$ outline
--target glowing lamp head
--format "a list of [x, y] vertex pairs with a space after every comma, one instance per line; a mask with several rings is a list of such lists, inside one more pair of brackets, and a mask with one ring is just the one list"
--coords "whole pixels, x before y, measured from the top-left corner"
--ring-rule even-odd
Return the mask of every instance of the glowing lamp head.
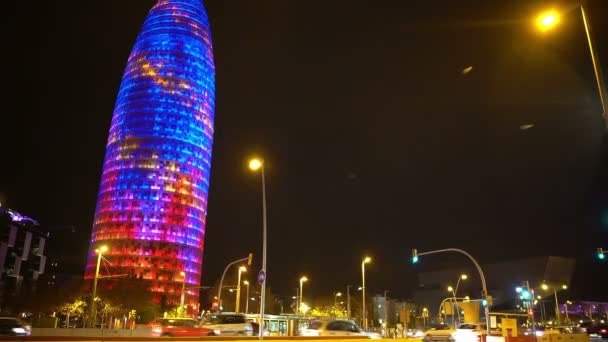
[[97, 253], [103, 253], [107, 251], [108, 249], [106, 245], [104, 245], [94, 251]]
[[256, 171], [260, 169], [263, 165], [263, 161], [262, 160], [257, 158], [254, 158], [249, 161], [249, 167], [252, 171]]
[[455, 289], [451, 286], [448, 286], [447, 289], [447, 291], [451, 292]]
[[363, 261], [363, 263], [370, 263], [371, 261], [371, 257], [365, 257]]
[[240, 266], [242, 267], [239, 267], [239, 271], [242, 272], [246, 272], [247, 270], [248, 269], [244, 266]]
[[459, 277], [463, 280], [469, 279], [467, 278], [469, 277], [465, 274], [463, 274]]
[[560, 287], [564, 290], [567, 290], [568, 288], [568, 286], [564, 284]]
[[543, 284], [542, 283], [541, 288], [546, 291], [547, 289], [548, 291], [549, 287], [547, 284]]
[[540, 31], [544, 32], [549, 30], [551, 29], [559, 23], [560, 19], [560, 17], [558, 12], [554, 10], [550, 10], [550, 11], [545, 12], [538, 16], [536, 22], [537, 27]]
[[243, 280], [243, 284], [248, 285], [249, 285], [249, 283], [246, 279], [244, 282]]
[[304, 276], [300, 278], [300, 282], [302, 283], [308, 281], [308, 278], [305, 276]]
[[342, 293], [341, 292], [337, 292], [336, 295], [338, 297], [342, 296]]
[[182, 277], [186, 275], [187, 274], [183, 271], [181, 271], [180, 274]]

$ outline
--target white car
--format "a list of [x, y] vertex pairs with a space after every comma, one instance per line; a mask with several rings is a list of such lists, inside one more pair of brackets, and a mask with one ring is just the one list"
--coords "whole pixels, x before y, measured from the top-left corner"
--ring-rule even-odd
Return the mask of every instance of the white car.
[[439, 324], [441, 325], [434, 326], [429, 329], [424, 333], [423, 342], [454, 342], [454, 335], [456, 330], [445, 324]]
[[304, 336], [356, 336], [369, 337], [369, 335], [364, 332], [354, 323], [348, 320], [314, 320], [310, 322], [307, 328], [303, 328], [300, 333]]
[[210, 320], [204, 323], [203, 328], [212, 329], [216, 336], [253, 336], [253, 327], [251, 323], [247, 321], [244, 315], [233, 313], [221, 313], [223, 314], [213, 315]]
[[455, 342], [481, 342], [482, 340], [481, 336], [487, 332], [485, 324], [481, 323], [465, 323], [460, 325], [459, 325], [455, 332], [453, 336]]

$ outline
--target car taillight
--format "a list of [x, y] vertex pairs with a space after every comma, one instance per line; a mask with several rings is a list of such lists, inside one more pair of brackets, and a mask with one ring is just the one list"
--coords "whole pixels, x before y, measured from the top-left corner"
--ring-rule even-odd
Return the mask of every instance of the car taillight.
[[601, 333], [606, 333], [608, 330], [606, 329], [601, 329], [601, 331], [600, 329]]

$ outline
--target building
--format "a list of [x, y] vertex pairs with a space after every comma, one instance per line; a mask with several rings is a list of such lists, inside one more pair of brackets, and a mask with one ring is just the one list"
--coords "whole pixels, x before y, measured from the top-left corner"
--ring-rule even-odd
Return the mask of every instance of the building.
[[386, 324], [389, 328], [393, 327], [400, 322], [405, 328], [412, 324], [413, 314], [411, 313], [415, 312], [416, 306], [412, 303], [405, 301], [400, 301], [396, 299], [393, 299], [388, 296], [378, 295], [371, 296], [373, 316], [372, 315], [374, 325], [382, 326]]
[[44, 273], [46, 264], [45, 247], [48, 238], [48, 234], [42, 231], [37, 221], [10, 209], [0, 207], [0, 310], [10, 305], [12, 298], [25, 294], [21, 292], [35, 292], [40, 275]]
[[[113, 275], [127, 274], [144, 279], [157, 300], [173, 304], [179, 303], [183, 281], [188, 288], [200, 285], [213, 136], [215, 85], [215, 71], [208, 17], [201, 0], [159, 0], [149, 12], [127, 62], [114, 110], [108, 139], [85, 274], [88, 284], [94, 278], [97, 259], [95, 249], [104, 245], [109, 249], [103, 255], [109, 262], [101, 268]], [[198, 289], [187, 289], [186, 304], [198, 306]], [[104, 280], [99, 285], [102, 289], [108, 280]]]

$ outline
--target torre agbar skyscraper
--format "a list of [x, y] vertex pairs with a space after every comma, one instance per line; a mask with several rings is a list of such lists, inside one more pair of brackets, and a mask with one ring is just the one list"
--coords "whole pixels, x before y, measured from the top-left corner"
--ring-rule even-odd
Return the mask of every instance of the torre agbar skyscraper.
[[[95, 276], [97, 261], [96, 249], [106, 245], [108, 250], [102, 254], [109, 262], [101, 266], [101, 276], [126, 274], [142, 279], [159, 302], [165, 294], [167, 303], [179, 304], [183, 282], [186, 287], [186, 305], [198, 308], [198, 289], [187, 289], [200, 285], [211, 161], [214, 117], [215, 75], [209, 21], [201, 0], [159, 0], [150, 11], [129, 57], [115, 105], [108, 139], [85, 274], [85, 279], [91, 281]], [[112, 279], [99, 281], [99, 288], [111, 287]]]

